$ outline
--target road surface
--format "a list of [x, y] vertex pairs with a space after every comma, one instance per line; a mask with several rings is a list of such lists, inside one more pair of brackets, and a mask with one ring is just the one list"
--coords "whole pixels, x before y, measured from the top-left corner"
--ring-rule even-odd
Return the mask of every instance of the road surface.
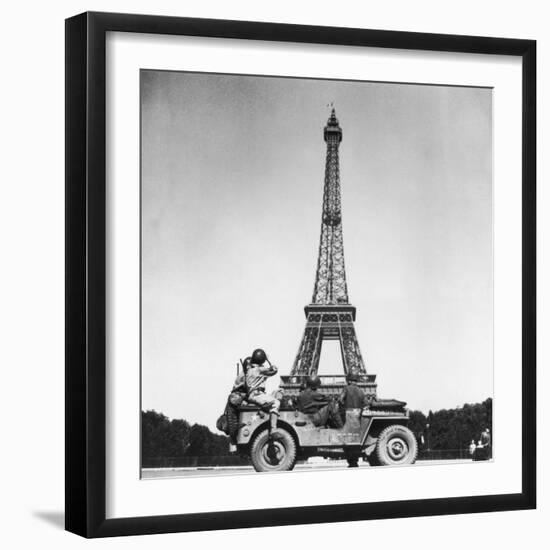
[[[223, 467], [198, 467], [176, 468], [151, 468], [142, 470], [142, 479], [154, 479], [165, 478], [210, 476], [225, 475], [247, 475], [256, 473], [251, 466], [225, 466]], [[297, 464], [294, 470], [299, 471], [326, 470], [340, 469], [346, 467], [345, 461], [334, 460], [336, 461], [308, 462], [301, 464]], [[427, 466], [432, 465], [467, 464], [474, 464], [471, 459], [454, 459], [452, 460], [432, 460], [418, 461], [413, 467]], [[360, 468], [368, 468], [369, 466], [365, 463], [360, 463]]]

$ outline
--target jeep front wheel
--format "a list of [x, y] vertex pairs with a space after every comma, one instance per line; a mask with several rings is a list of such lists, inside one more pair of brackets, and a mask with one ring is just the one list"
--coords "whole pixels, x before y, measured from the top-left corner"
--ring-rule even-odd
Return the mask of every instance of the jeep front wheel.
[[407, 427], [400, 425], [393, 425], [386, 428], [380, 433], [374, 453], [375, 455], [375, 461], [382, 465], [398, 465], [413, 464], [416, 460], [418, 449], [416, 440], [414, 434]]
[[254, 468], [257, 472], [276, 471], [283, 471], [292, 470], [295, 464], [297, 451], [295, 441], [288, 431], [281, 429], [277, 430], [281, 437], [274, 439], [270, 438], [268, 429], [264, 429], [257, 434], [252, 443], [250, 454], [252, 463]]

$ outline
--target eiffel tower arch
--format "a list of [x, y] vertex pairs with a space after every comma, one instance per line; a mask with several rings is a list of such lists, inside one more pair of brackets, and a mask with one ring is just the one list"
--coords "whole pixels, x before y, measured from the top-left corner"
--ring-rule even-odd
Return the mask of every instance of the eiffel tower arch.
[[364, 360], [360, 350], [355, 329], [356, 308], [349, 301], [345, 270], [342, 223], [339, 157], [339, 149], [343, 133], [333, 108], [324, 130], [324, 139], [327, 143], [321, 229], [316, 275], [311, 303], [305, 306], [306, 326], [289, 376], [282, 376], [282, 385], [286, 393], [293, 394], [300, 390], [306, 376], [317, 374], [321, 355], [323, 342], [327, 340], [338, 340], [340, 347], [343, 375], [323, 376], [323, 391], [331, 393], [345, 384], [345, 375], [351, 372], [358, 374], [360, 379], [359, 385], [369, 396], [376, 397], [376, 376], [367, 373]]

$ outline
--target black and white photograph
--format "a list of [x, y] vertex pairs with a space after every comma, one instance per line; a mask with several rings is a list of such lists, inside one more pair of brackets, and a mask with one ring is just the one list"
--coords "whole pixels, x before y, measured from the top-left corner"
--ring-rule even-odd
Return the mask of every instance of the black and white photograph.
[[145, 482], [177, 477], [259, 475], [263, 473], [452, 464], [468, 469], [499, 458], [493, 455], [493, 88], [483, 87], [175, 71], [142, 68], [140, 78], [141, 479]]
[[464, 0], [455, 6], [435, 0], [379, 2], [221, 1], [28, 1], [3, 5], [2, 54], [2, 286], [2, 471], [0, 544], [6, 549], [105, 550], [344, 550], [451, 550], [541, 548], [548, 537], [550, 488], [544, 466], [550, 453], [550, 407], [544, 393], [550, 385], [550, 293], [543, 288], [550, 278], [549, 110], [544, 104], [550, 92], [550, 38], [546, 3], [528, 0], [518, 4]]

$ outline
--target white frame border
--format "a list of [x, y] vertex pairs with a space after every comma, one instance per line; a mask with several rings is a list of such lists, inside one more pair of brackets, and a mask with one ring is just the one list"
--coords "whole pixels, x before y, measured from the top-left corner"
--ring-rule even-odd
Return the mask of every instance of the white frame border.
[[147, 481], [139, 479], [139, 98], [139, 68], [402, 82], [485, 86], [494, 87], [494, 388], [494, 432], [504, 426], [512, 433], [522, 434], [521, 408], [507, 406], [521, 397], [521, 281], [521, 194], [522, 62], [517, 56], [423, 52], [373, 48], [108, 32], [106, 43], [106, 163], [107, 237], [106, 488], [106, 517], [111, 518], [315, 505], [517, 493], [521, 492], [521, 445], [507, 447], [504, 454], [497, 432], [494, 448], [494, 463], [403, 468], [363, 469], [354, 472], [354, 484], [350, 484], [347, 470], [262, 475], [259, 490], [256, 475]]

